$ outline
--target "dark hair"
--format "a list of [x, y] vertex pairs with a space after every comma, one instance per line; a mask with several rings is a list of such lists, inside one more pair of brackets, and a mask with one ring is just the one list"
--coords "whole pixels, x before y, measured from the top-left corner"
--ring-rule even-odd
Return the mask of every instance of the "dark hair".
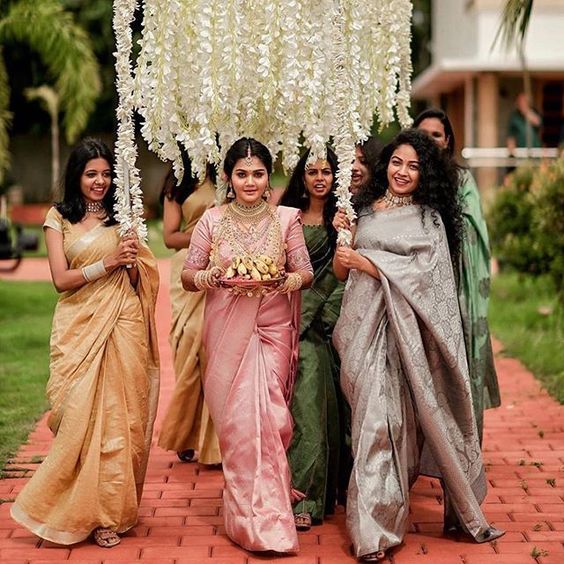
[[360, 142], [356, 145], [360, 150], [367, 162], [368, 167], [371, 172], [378, 159], [380, 152], [382, 148], [382, 145], [378, 139], [370, 135], [364, 142]]
[[454, 157], [455, 141], [455, 137], [452, 125], [447, 115], [443, 110], [435, 108], [430, 108], [421, 112], [415, 119], [413, 123], [413, 128], [418, 128], [422, 121], [426, 119], [438, 119], [443, 126], [448, 143], [446, 149], [450, 157]]
[[[280, 201], [281, 205], [292, 207], [305, 211], [309, 208], [310, 199], [306, 188], [304, 179], [307, 161], [311, 150], [307, 150], [302, 156], [298, 162], [292, 174], [285, 192]], [[324, 224], [332, 250], [336, 247], [337, 237], [337, 233], [332, 224], [332, 220], [337, 211], [335, 188], [335, 177], [338, 165], [337, 156], [331, 148], [327, 146], [327, 158], [333, 174], [333, 181], [330, 192], [324, 206], [323, 213]]]
[[[164, 180], [160, 196], [160, 202], [163, 203], [165, 196], [169, 201], [173, 200], [180, 205], [193, 193], [200, 181], [200, 179], [193, 173], [191, 160], [186, 152], [182, 149], [181, 153], [184, 170], [182, 181], [178, 184], [171, 164]], [[211, 163], [206, 163], [206, 176], [214, 185], [216, 182], [216, 169]]]
[[81, 189], [81, 177], [89, 160], [100, 158], [105, 159], [109, 164], [112, 175], [110, 186], [103, 199], [102, 204], [106, 213], [106, 225], [112, 225], [116, 223], [114, 211], [115, 186], [113, 178], [114, 168], [114, 159], [111, 151], [106, 144], [99, 139], [91, 138], [85, 138], [74, 147], [67, 160], [62, 187], [63, 191], [63, 200], [54, 205], [64, 218], [73, 224], [80, 222], [86, 214], [86, 208], [84, 199]]
[[249, 150], [251, 156], [256, 156], [264, 165], [269, 176], [272, 171], [273, 161], [270, 152], [267, 147], [258, 141], [252, 138], [245, 137], [237, 140], [228, 150], [225, 157], [223, 165], [223, 169], [228, 178], [230, 178], [237, 161], [248, 156]]
[[458, 167], [445, 151], [441, 151], [437, 144], [424, 132], [414, 129], [409, 129], [401, 132], [387, 145], [383, 148], [375, 168], [372, 181], [361, 189], [354, 199], [355, 207], [359, 211], [369, 206], [384, 195], [388, 187], [387, 172], [389, 162], [395, 150], [402, 145], [410, 145], [418, 155], [419, 161], [419, 183], [413, 195], [413, 199], [417, 204], [429, 206], [433, 211], [431, 215], [435, 219], [434, 213], [439, 212], [446, 231], [453, 264], [457, 264], [460, 251], [463, 232], [462, 210], [459, 195], [459, 178]]

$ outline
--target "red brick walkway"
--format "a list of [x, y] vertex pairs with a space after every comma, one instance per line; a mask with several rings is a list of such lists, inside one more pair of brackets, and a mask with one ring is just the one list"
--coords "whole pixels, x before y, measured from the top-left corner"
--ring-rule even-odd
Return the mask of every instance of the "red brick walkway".
[[[508, 532], [501, 540], [483, 545], [444, 539], [441, 535], [442, 521], [441, 491], [436, 480], [421, 477], [414, 488], [411, 503], [412, 525], [403, 545], [393, 553], [391, 561], [398, 564], [471, 564], [564, 563], [564, 409], [542, 391], [532, 376], [517, 361], [497, 356], [497, 365], [503, 396], [503, 407], [486, 413], [484, 452], [490, 488], [484, 507], [487, 518]], [[26, 480], [21, 469], [37, 467], [34, 457], [47, 453], [50, 437], [43, 418], [8, 469], [13, 471], [14, 477], [0, 481], [0, 497], [8, 501], [0, 505], [0, 562], [14, 564], [44, 564], [69, 560], [75, 564], [130, 563], [141, 561], [150, 564], [250, 564], [265, 561], [282, 561], [291, 564], [338, 564], [355, 561], [349, 554], [349, 543], [342, 513], [328, 519], [325, 524], [300, 535], [300, 556], [279, 558], [264, 557], [246, 552], [230, 542], [224, 534], [221, 511], [221, 491], [223, 484], [221, 471], [178, 462], [175, 456], [154, 446], [151, 455], [138, 526], [115, 548], [103, 549], [86, 542], [70, 548], [59, 547], [37, 539], [9, 519], [9, 503]], [[170, 396], [173, 379], [167, 336], [170, 317], [167, 291], [168, 261], [161, 261], [162, 290], [159, 297], [158, 320], [162, 360], [162, 386], [157, 432], [161, 416]], [[44, 260], [26, 259], [16, 274], [3, 277], [15, 279], [48, 279], [48, 269]]]

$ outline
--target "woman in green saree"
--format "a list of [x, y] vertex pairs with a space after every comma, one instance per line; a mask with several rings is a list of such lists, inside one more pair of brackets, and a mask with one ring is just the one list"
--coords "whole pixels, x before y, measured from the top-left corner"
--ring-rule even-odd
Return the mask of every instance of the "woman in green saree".
[[[469, 170], [459, 167], [460, 184], [459, 191], [462, 207], [464, 227], [464, 235], [457, 272], [458, 296], [462, 319], [470, 378], [474, 411], [481, 444], [483, 436], [483, 410], [500, 406], [500, 393], [495, 369], [487, 316], [488, 312], [490, 279], [490, 251], [487, 227], [481, 208], [479, 192], [475, 181]], [[428, 109], [419, 114], [414, 121], [414, 127], [428, 133], [437, 144], [453, 158], [455, 142], [453, 128], [447, 115], [440, 109]]]
[[288, 451], [295, 501], [293, 507], [297, 530], [308, 530], [312, 523], [321, 523], [325, 515], [333, 513], [337, 498], [337, 492], [345, 487], [348, 480], [347, 471], [349, 457], [344, 439], [346, 408], [338, 382], [338, 358], [331, 342], [332, 332], [339, 315], [344, 285], [337, 280], [332, 270], [332, 260], [336, 244], [336, 232], [331, 223], [336, 207], [334, 180], [337, 164], [336, 154], [328, 147], [327, 158], [309, 161], [309, 152], [303, 155], [293, 173], [280, 204], [301, 209], [304, 235], [314, 271], [314, 281], [310, 289], [302, 291], [299, 364], [291, 405], [294, 427], [293, 439]]

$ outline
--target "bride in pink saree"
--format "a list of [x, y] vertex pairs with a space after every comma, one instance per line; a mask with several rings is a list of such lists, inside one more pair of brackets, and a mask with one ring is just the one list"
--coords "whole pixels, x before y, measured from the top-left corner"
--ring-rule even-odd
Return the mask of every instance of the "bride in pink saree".
[[[297, 365], [300, 305], [299, 289], [310, 286], [313, 274], [300, 222], [299, 211], [293, 208], [271, 206], [262, 197], [268, 189], [272, 160], [267, 148], [253, 139], [243, 138], [236, 142], [226, 154], [224, 169], [229, 181], [228, 194], [234, 201], [205, 212], [194, 231], [182, 275], [183, 287], [190, 291], [207, 290], [203, 339], [207, 360], [204, 382], [205, 397], [218, 434], [225, 478], [224, 513], [226, 531], [230, 538], [244, 548], [253, 551], [298, 552], [298, 543], [291, 503], [290, 476], [286, 453], [292, 434], [292, 421], [288, 407]], [[276, 269], [288, 273], [279, 286], [263, 287], [242, 291], [238, 288], [227, 288], [219, 281], [230, 270], [234, 257], [269, 257]]]

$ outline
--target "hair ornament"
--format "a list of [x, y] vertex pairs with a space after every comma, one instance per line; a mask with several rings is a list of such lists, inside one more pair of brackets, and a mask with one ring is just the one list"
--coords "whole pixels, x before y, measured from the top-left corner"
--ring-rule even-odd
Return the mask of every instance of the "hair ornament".
[[244, 159], [245, 164], [248, 166], [252, 166], [253, 162], [252, 159], [251, 148], [250, 143], [247, 148], [247, 153], [245, 158]]

